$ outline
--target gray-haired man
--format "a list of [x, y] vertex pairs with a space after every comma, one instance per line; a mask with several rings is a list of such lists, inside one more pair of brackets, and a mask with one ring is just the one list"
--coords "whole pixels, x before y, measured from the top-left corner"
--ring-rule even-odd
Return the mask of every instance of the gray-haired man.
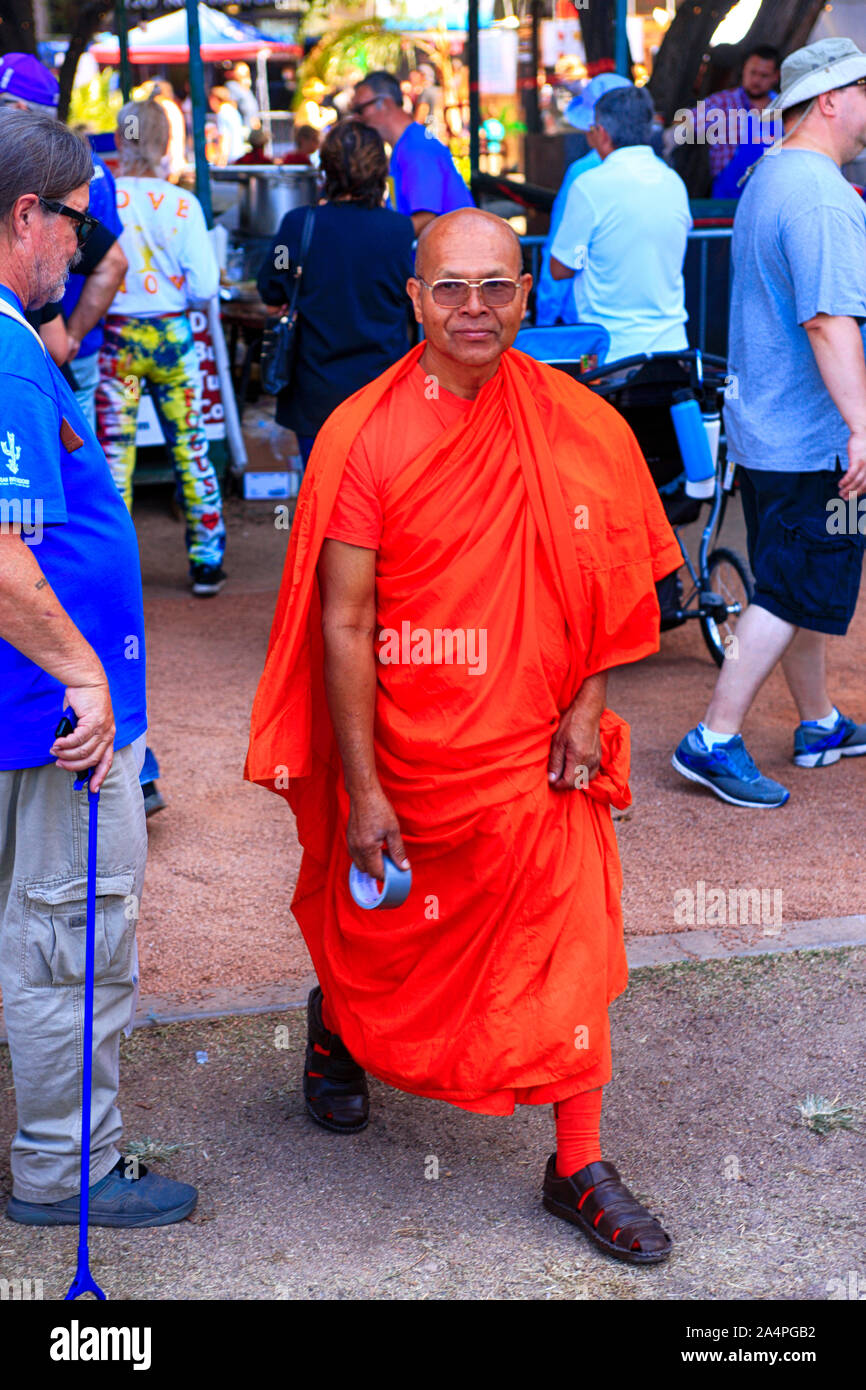
[[609, 362], [642, 352], [677, 351], [687, 348], [685, 299], [682, 269], [688, 233], [692, 224], [685, 184], [652, 150], [654, 107], [648, 91], [628, 86], [605, 93], [594, 106], [594, 146], [604, 162], [585, 173], [573, 184], [551, 252], [550, 270], [555, 281], [573, 277], [577, 320], [601, 324], [610, 334]]
[[[75, 1224], [78, 1214], [88, 820], [88, 792], [73, 789], [76, 774], [93, 767], [92, 786], [101, 793], [96, 882], [97, 913], [94, 1006], [90, 1221], [105, 1226], [163, 1225], [189, 1215], [197, 1196], [194, 1187], [126, 1168], [117, 1149], [121, 1126], [116, 1101], [120, 1031], [130, 1018], [135, 974], [134, 932], [144, 875], [147, 840], [138, 778], [146, 729], [144, 640], [141, 583], [136, 535], [98, 443], [70, 387], [23, 314], [62, 297], [70, 265], [92, 229], [87, 213], [92, 161], [87, 145], [52, 118], [12, 109], [0, 112], [0, 977], [18, 1107], [18, 1131], [12, 1145], [13, 1194], [6, 1215], [28, 1225]], [[54, 737], [64, 706], [78, 719], [72, 734]]]

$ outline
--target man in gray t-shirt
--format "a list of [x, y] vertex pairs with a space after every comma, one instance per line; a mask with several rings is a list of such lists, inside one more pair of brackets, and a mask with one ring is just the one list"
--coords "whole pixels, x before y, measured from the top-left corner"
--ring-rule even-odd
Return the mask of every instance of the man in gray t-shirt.
[[787, 788], [759, 773], [740, 736], [743, 721], [766, 677], [780, 661], [802, 722], [795, 729], [793, 761], [801, 767], [823, 766], [866, 751], [866, 727], [839, 713], [827, 691], [825, 658], [826, 634], [845, 634], [857, 603], [866, 530], [866, 501], [858, 508], [858, 496], [866, 487], [866, 207], [841, 174], [841, 167], [866, 147], [866, 56], [848, 39], [827, 39], [797, 51], [782, 66], [781, 95], [772, 105], [784, 112], [785, 139], [764, 156], [749, 180], [736, 215], [732, 248], [733, 276], [729, 360], [731, 383], [725, 414], [729, 456], [738, 466], [754, 584], [752, 603], [738, 622], [733, 659], [724, 663], [704, 721], [686, 735], [671, 759], [677, 771], [735, 805], [776, 807], [788, 800]]
[[[782, 147], [781, 152], [760, 160], [746, 187], [735, 218], [732, 248], [733, 280], [730, 317], [729, 372], [732, 379], [724, 414], [730, 458], [751, 469], [805, 472], [836, 468], [837, 458], [846, 459], [850, 430], [824, 380], [807, 326], [819, 315], [857, 321], [862, 338], [866, 316], [866, 205], [827, 155], [812, 149]], [[855, 357], [862, 354], [850, 323], [844, 332]]]

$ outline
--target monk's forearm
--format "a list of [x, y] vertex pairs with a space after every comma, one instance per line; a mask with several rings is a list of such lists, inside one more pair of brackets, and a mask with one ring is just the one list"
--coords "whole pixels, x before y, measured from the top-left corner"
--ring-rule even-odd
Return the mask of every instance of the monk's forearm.
[[379, 788], [379, 782], [376, 768], [373, 736], [376, 684], [376, 666], [372, 629], [337, 625], [324, 621], [323, 626], [324, 650], [324, 676], [329, 709], [349, 794], [352, 798]]
[[609, 672], [606, 670], [590, 676], [585, 679], [580, 688], [571, 708], [574, 712], [591, 719], [599, 719], [606, 705], [608, 680]]

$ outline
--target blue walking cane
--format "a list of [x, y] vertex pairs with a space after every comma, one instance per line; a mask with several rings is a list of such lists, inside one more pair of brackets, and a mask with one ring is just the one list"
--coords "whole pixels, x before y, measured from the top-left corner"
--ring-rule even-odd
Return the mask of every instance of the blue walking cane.
[[[93, 1278], [89, 1266], [88, 1231], [89, 1209], [93, 1031], [95, 955], [95, 933], [98, 818], [99, 792], [92, 789], [90, 781], [94, 769], [90, 768], [75, 779], [74, 788], [81, 791], [86, 785], [88, 792], [88, 848], [85, 965], [85, 1011], [84, 1015], [79, 1232], [76, 1273], [63, 1301], [75, 1300], [85, 1293], [93, 1293], [98, 1300], [106, 1300], [106, 1295]], [[56, 731], [55, 738], [63, 737], [72, 732], [75, 726], [68, 714], [64, 714]]]

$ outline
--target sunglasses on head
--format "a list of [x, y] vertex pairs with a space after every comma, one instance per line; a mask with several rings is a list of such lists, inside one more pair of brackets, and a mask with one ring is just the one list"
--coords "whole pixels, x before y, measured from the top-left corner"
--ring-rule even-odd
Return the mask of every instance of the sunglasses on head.
[[70, 218], [76, 223], [76, 235], [79, 248], [83, 247], [94, 228], [97, 224], [97, 220], [91, 216], [56, 200], [45, 199], [37, 194], [40, 205], [50, 212]]
[[494, 278], [478, 280], [458, 279], [444, 279], [431, 283], [418, 276], [419, 282], [431, 292], [434, 302], [442, 307], [461, 307], [468, 303], [472, 287], [478, 287], [483, 304], [488, 308], [505, 307], [512, 303], [520, 285], [520, 281], [501, 278]]

